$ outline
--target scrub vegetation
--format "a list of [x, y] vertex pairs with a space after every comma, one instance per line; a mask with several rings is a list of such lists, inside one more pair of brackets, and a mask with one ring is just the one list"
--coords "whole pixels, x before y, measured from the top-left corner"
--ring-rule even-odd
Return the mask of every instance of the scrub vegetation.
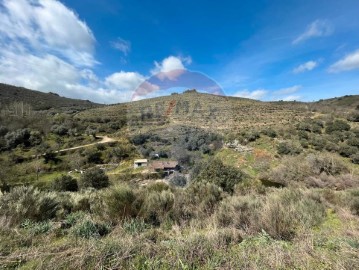
[[[359, 149], [358, 96], [350, 96], [311, 103], [289, 102], [262, 102], [238, 98], [215, 96], [190, 91], [186, 93], [122, 104], [93, 108], [69, 109], [65, 107], [40, 108], [35, 97], [29, 104], [28, 99], [12, 101], [7, 106], [15, 108], [19, 102], [24, 102], [26, 108], [30, 108], [31, 114], [22, 114], [5, 111], [0, 117], [0, 269], [356, 269], [359, 262]], [[150, 164], [154, 161], [178, 161], [178, 170], [171, 174], [145, 167], [133, 168], [133, 160], [146, 158]]]

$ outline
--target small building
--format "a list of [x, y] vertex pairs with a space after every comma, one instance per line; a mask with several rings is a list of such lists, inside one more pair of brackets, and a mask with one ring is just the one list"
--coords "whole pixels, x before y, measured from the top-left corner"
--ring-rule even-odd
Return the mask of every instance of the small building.
[[146, 159], [137, 159], [139, 160], [135, 160], [134, 163], [134, 168], [145, 167], [149, 166], [148, 165], [148, 160]]
[[150, 166], [154, 171], [159, 172], [164, 172], [168, 175], [173, 173], [174, 172], [179, 170], [179, 165], [177, 161], [155, 161], [151, 162]]

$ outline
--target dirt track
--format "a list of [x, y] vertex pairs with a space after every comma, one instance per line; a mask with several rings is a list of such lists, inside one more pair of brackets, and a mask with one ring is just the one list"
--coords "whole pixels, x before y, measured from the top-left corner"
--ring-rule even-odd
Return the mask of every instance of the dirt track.
[[98, 138], [102, 138], [102, 140], [98, 142], [93, 143], [79, 146], [63, 149], [57, 151], [53, 151], [56, 153], [65, 152], [77, 149], [85, 148], [91, 146], [99, 144], [102, 144], [111, 142], [115, 142], [117, 140], [107, 137], [109, 136], [97, 136]]

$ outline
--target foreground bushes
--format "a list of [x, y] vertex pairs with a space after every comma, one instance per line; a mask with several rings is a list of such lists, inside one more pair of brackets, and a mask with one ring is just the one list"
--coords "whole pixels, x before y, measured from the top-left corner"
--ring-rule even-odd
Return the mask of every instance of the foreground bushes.
[[34, 221], [42, 221], [56, 217], [56, 213], [59, 209], [59, 203], [56, 198], [56, 194], [52, 193], [44, 193], [33, 187], [20, 186], [22, 187], [15, 187], [11, 192], [7, 193], [0, 197], [0, 215], [5, 219], [8, 224], [19, 224], [27, 219]]
[[226, 227], [231, 226], [248, 231], [250, 233], [257, 233], [263, 230], [268, 233], [271, 237], [278, 239], [290, 240], [295, 236], [298, 231], [308, 229], [322, 222], [325, 215], [325, 208], [319, 197], [314, 196], [312, 193], [299, 190], [290, 190], [284, 189], [258, 198], [251, 196], [240, 197], [236, 196], [230, 197], [221, 203], [216, 215], [218, 221], [221, 226]]
[[348, 168], [336, 154], [326, 153], [321, 154], [310, 154], [306, 156], [301, 155], [296, 157], [288, 157], [284, 159], [281, 164], [267, 173], [260, 176], [261, 180], [280, 184], [286, 186], [293, 186], [304, 185], [308, 187], [327, 188], [344, 189], [352, 187], [359, 187], [359, 175], [351, 174]]

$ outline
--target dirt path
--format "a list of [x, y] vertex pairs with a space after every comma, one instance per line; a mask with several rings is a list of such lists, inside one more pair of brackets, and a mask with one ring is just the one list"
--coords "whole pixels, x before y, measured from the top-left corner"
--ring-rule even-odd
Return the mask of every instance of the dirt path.
[[102, 140], [98, 142], [93, 143], [79, 146], [63, 149], [56, 151], [54, 151], [54, 153], [58, 153], [65, 152], [77, 149], [85, 148], [91, 146], [99, 144], [103, 144], [113, 142], [117, 141], [116, 140], [107, 136], [97, 136], [97, 138], [102, 138]]

